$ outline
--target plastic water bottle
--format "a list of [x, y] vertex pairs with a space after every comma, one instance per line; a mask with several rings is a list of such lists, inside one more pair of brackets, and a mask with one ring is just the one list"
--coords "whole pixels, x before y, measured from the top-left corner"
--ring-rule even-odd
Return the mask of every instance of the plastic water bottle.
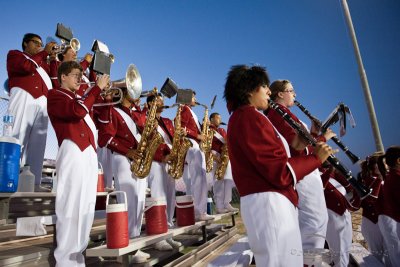
[[21, 192], [34, 192], [35, 179], [35, 175], [30, 171], [30, 167], [29, 165], [25, 165], [22, 169], [22, 171], [19, 176], [18, 187], [18, 191]]
[[14, 119], [13, 115], [7, 114], [3, 116], [3, 136], [7, 137], [11, 137], [12, 135]]
[[213, 199], [211, 198], [207, 198], [207, 214], [212, 215], [213, 213]]

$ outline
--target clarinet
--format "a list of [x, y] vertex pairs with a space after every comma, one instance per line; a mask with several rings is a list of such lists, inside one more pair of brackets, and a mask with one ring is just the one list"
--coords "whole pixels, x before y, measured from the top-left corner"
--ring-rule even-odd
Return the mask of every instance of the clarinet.
[[[352, 162], [354, 164], [360, 160], [360, 158], [351, 152], [347, 146], [343, 144], [341, 140], [337, 137], [335, 136], [331, 138], [336, 144], [339, 148], [341, 148]], [[295, 100], [294, 102], [304, 114], [308, 117], [320, 128], [321, 128], [322, 132], [324, 132], [327, 130], [322, 128], [322, 124], [320, 120], [319, 120], [315, 117], [302, 105], [297, 101]]]
[[[327, 160], [329, 163], [343, 175], [344, 175], [349, 182], [358, 194], [362, 200], [369, 195], [372, 191], [371, 189], [366, 187], [362, 184], [358, 182], [358, 180], [353, 177], [351, 171], [341, 164], [337, 158], [333, 155], [330, 155]], [[299, 135], [312, 145], [315, 146], [317, 142], [313, 136], [293, 119], [289, 114], [280, 108], [277, 104], [270, 100], [269, 101], [269, 107], [275, 110], [291, 127], [297, 131]]]

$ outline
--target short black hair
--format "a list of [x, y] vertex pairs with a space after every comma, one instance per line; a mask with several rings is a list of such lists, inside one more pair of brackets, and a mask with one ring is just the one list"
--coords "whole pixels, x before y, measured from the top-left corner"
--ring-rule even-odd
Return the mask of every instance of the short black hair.
[[157, 95], [152, 94], [147, 97], [146, 102], [147, 103], [149, 104], [150, 102], [154, 101], [155, 97], [158, 96], [162, 96], [162, 94], [160, 93], [155, 94]]
[[230, 113], [241, 106], [249, 104], [249, 94], [254, 91], [260, 86], [266, 85], [269, 86], [270, 82], [268, 75], [265, 68], [260, 66], [235, 65], [231, 67], [226, 80], [224, 92], [224, 97], [227, 103], [228, 109]]
[[213, 113], [211, 113], [209, 117], [210, 120], [216, 116], [221, 114], [218, 114], [220, 113], [215, 112]]
[[397, 159], [400, 158], [400, 146], [390, 146], [386, 151], [385, 156], [386, 164], [391, 168], [395, 167]]
[[22, 43], [22, 49], [24, 52], [26, 45], [23, 44], [26, 43], [27, 43], [35, 37], [41, 40], [42, 41], [41, 37], [39, 35], [32, 33], [26, 33], [23, 38]]

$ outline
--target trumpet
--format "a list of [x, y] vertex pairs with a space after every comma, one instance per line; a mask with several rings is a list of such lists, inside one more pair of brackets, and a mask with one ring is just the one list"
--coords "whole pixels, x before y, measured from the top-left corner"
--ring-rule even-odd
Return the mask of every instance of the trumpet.
[[80, 49], [80, 42], [77, 38], [73, 38], [68, 42], [63, 39], [61, 39], [61, 43], [60, 45], [56, 45], [52, 48], [54, 53], [57, 54], [59, 54], [63, 52], [66, 48], [70, 46], [75, 52], [79, 51]]
[[[360, 158], [351, 152], [347, 146], [343, 144], [341, 140], [337, 137], [335, 136], [331, 138], [337, 145], [340, 149], [341, 148], [352, 162], [354, 164], [360, 160]], [[306, 108], [297, 101], [295, 100], [294, 102], [296, 106], [298, 106], [301, 111], [317, 125], [317, 127], [321, 128], [322, 132], [324, 132], [327, 130], [323, 128], [322, 127], [322, 122], [312, 115], [311, 114]]]

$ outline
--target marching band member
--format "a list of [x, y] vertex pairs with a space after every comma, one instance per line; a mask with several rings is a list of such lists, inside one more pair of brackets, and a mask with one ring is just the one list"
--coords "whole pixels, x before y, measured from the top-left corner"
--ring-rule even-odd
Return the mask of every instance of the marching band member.
[[216, 209], [217, 213], [223, 213], [235, 211], [238, 211], [238, 209], [231, 206], [230, 202], [232, 201], [232, 188], [235, 187], [232, 176], [231, 166], [229, 160], [224, 176], [220, 180], [216, 179], [214, 175], [216, 170], [216, 165], [221, 163], [221, 157], [222, 148], [226, 143], [226, 137], [227, 133], [223, 128], [219, 127], [221, 124], [221, 118], [220, 114], [216, 113], [212, 113], [210, 116], [210, 127], [214, 132], [212, 144], [212, 150], [214, 155], [214, 159], [218, 158], [214, 164], [213, 170], [211, 174], [214, 178], [213, 190], [214, 196], [214, 200], [216, 204]]
[[254, 255], [257, 266], [303, 266], [303, 257], [297, 210], [298, 198], [294, 185], [302, 180], [304, 176], [321, 165], [333, 151], [328, 145], [319, 142], [316, 146], [313, 154], [301, 156], [291, 157], [289, 147], [285, 139], [262, 112], [268, 108], [270, 99], [269, 78], [264, 68], [256, 66], [250, 67], [243, 65], [238, 65], [231, 68], [226, 81], [224, 95], [230, 112], [233, 112], [229, 120], [227, 137], [233, 177], [241, 198], [241, 207], [242, 217], [247, 231], [249, 243]]
[[[56, 55], [54, 52], [50, 55], [50, 75], [52, 83], [54, 88], [59, 88], [59, 83], [57, 77], [57, 70], [59, 66], [62, 62], [69, 61], [77, 61], [77, 53], [71, 46], [67, 46], [62, 52]], [[92, 54], [87, 53], [84, 58], [80, 63], [83, 70], [83, 72], [80, 89], [77, 93], [83, 95], [84, 91], [90, 86], [90, 82], [88, 77], [86, 77], [85, 73], [89, 66], [92, 60]], [[90, 80], [95, 81], [95, 75], [92, 71]]]
[[[99, 147], [106, 147], [112, 151], [113, 157], [113, 164], [112, 162], [116, 190], [127, 192], [126, 193], [128, 203], [128, 220], [129, 234], [131, 239], [140, 235], [142, 223], [147, 183], [147, 178], [140, 179], [133, 174], [131, 170], [131, 161], [135, 159], [138, 155], [136, 149], [141, 137], [140, 133], [143, 129], [146, 117], [135, 105], [136, 100], [131, 98], [126, 88], [121, 88], [123, 92], [123, 100], [119, 105], [112, 108], [108, 123], [99, 123]], [[145, 262], [151, 255], [138, 250], [131, 261], [138, 263]]]
[[[169, 227], [174, 227], [173, 219], [175, 208], [175, 181], [167, 172], [167, 168], [166, 163], [172, 147], [172, 142], [174, 134], [174, 127], [172, 122], [169, 118], [161, 117], [161, 114], [164, 109], [164, 100], [160, 93], [156, 95], [151, 95], [147, 97], [147, 107], [154, 101], [157, 106], [156, 116], [157, 124], [158, 124], [156, 130], [162, 137], [164, 142], [160, 144], [155, 153], [154, 156], [150, 172], [148, 178], [148, 182], [151, 194], [152, 197], [159, 198], [165, 198], [167, 203], [167, 220]], [[171, 250], [174, 248], [178, 248], [183, 245], [171, 238], [155, 243], [155, 248], [158, 250]]]
[[13, 131], [12, 135], [20, 141], [21, 147], [21, 166], [27, 164], [31, 166], [31, 170], [35, 177], [35, 191], [45, 191], [40, 187], [42, 175], [42, 169], [46, 143], [48, 123], [47, 100], [48, 90], [53, 89], [49, 75], [49, 66], [47, 63], [47, 56], [50, 54], [55, 43], [47, 43], [44, 49], [41, 37], [33, 33], [28, 33], [24, 35], [22, 42], [22, 52], [18, 50], [9, 50], [7, 57], [7, 70], [9, 79], [10, 97], [8, 109], [8, 113], [14, 116], [14, 120]]
[[196, 106], [196, 94], [193, 90], [192, 100], [190, 106], [186, 105], [183, 105], [181, 113], [181, 126], [186, 129], [187, 137], [192, 142], [192, 147], [189, 148], [186, 155], [186, 159], [187, 165], [185, 165], [185, 170], [183, 175], [183, 179], [185, 183], [187, 195], [193, 195], [196, 220], [210, 220], [214, 218], [206, 213], [206, 209], [208, 192], [205, 161], [205, 155], [201, 150], [199, 144], [205, 137], [201, 133], [201, 127], [197, 115], [192, 111], [192, 107]]
[[96, 189], [98, 174], [96, 149], [97, 143], [97, 136], [95, 127], [92, 119], [88, 114], [101, 90], [105, 88], [109, 80], [108, 75], [103, 75], [85, 99], [75, 93], [79, 88], [79, 84], [82, 73], [82, 67], [75, 61], [63, 62], [58, 69], [58, 77], [61, 87], [50, 91], [48, 95], [48, 113], [57, 137], [59, 148], [56, 165], [58, 183], [56, 195], [57, 234], [57, 247], [54, 254], [58, 266], [85, 266], [85, 259], [82, 253], [86, 248], [89, 240], [89, 236], [94, 217], [96, 197]]
[[335, 266], [347, 267], [349, 263], [349, 252], [351, 247], [352, 237], [352, 226], [351, 215], [348, 209], [348, 203], [345, 196], [347, 192], [346, 189], [350, 187], [347, 180], [333, 169], [331, 166], [323, 171], [322, 178], [327, 209], [328, 211], [328, 225], [326, 234], [326, 238], [329, 244], [329, 248], [333, 256], [333, 259]]
[[372, 193], [361, 201], [362, 213], [362, 218], [361, 231], [368, 245], [368, 249], [377, 259], [383, 263], [387, 261], [385, 254], [386, 249], [385, 248], [382, 234], [379, 228], [378, 221], [378, 215], [377, 203], [380, 190], [383, 184], [383, 177], [385, 174], [381, 175], [378, 165], [378, 158], [384, 154], [383, 152], [376, 152], [363, 161], [361, 165], [361, 172], [359, 177], [364, 185], [368, 188], [372, 188]]
[[[299, 219], [303, 249], [314, 248], [323, 248], [325, 241], [321, 236], [325, 236], [328, 222], [328, 216], [323, 191], [322, 181], [318, 169], [314, 169], [300, 182], [296, 184], [296, 189], [299, 195]], [[290, 147], [292, 156], [309, 154], [310, 152], [305, 143], [299, 138], [297, 134], [289, 125], [286, 121], [273, 110], [269, 109], [266, 113], [268, 117], [276, 128], [285, 138], [288, 142]], [[275, 102], [293, 118], [297, 122], [303, 124], [294, 114], [290, 112], [289, 108], [293, 106], [296, 94], [290, 81], [286, 80], [277, 80], [271, 84], [271, 99]], [[324, 142], [335, 135], [332, 131], [328, 131], [320, 140]]]
[[389, 168], [389, 173], [386, 175], [383, 187], [383, 196], [380, 195], [378, 201], [378, 205], [380, 212], [378, 219], [378, 224], [382, 234], [388, 253], [390, 259], [390, 263], [384, 263], [387, 265], [396, 266], [400, 266], [400, 197], [398, 191], [400, 187], [400, 146], [392, 146], [387, 149], [384, 157]]

